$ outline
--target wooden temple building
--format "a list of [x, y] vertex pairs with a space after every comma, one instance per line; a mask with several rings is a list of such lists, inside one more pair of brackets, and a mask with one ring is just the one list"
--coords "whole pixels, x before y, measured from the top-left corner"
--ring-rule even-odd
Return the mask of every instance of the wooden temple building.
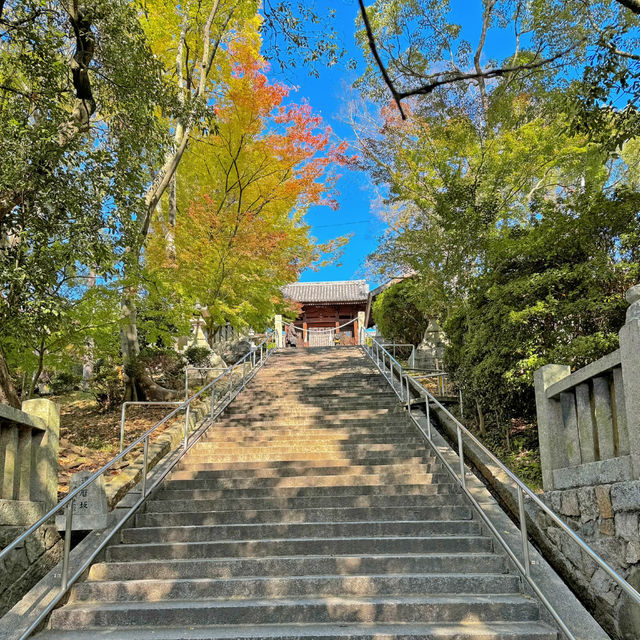
[[310, 347], [317, 346], [350, 345], [358, 344], [359, 326], [359, 313], [361, 322], [367, 310], [369, 295], [369, 286], [365, 280], [304, 283], [298, 282], [283, 287], [284, 296], [301, 305], [301, 311], [295, 323], [299, 346]]

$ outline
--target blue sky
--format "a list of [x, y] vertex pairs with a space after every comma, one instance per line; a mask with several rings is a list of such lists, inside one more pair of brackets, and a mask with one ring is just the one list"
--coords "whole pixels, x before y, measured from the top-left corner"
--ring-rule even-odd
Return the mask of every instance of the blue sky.
[[[366, 175], [357, 171], [343, 170], [338, 186], [339, 194], [339, 208], [336, 212], [326, 207], [315, 207], [310, 210], [306, 220], [312, 227], [313, 235], [321, 242], [349, 233], [354, 236], [346, 247], [339, 265], [329, 266], [316, 271], [306, 270], [301, 277], [301, 281], [345, 280], [367, 277], [364, 267], [366, 256], [376, 250], [378, 236], [384, 233], [385, 224], [372, 213], [372, 202], [377, 192]], [[298, 87], [298, 91], [292, 94], [292, 100], [307, 99], [314, 109], [329, 124], [340, 139], [351, 140], [353, 136], [350, 126], [342, 121], [340, 114], [346, 107], [349, 88], [358, 76], [359, 70], [348, 70], [345, 65], [349, 59], [356, 59], [360, 71], [363, 66], [364, 57], [354, 38], [355, 20], [358, 14], [357, 0], [326, 1], [320, 0], [316, 4], [322, 13], [328, 7], [336, 10], [335, 27], [347, 54], [341, 62], [333, 67], [321, 69], [319, 78], [309, 77], [307, 69], [301, 68], [288, 72], [285, 81]], [[478, 0], [453, 0], [451, 18], [464, 26], [463, 35], [473, 43], [478, 40], [482, 3]], [[490, 56], [502, 57], [508, 49], [507, 37], [503, 38], [488, 38], [486, 50]], [[368, 278], [371, 286], [380, 284]]]
[[[366, 175], [358, 171], [343, 169], [338, 184], [339, 198], [339, 208], [336, 212], [328, 207], [312, 207], [307, 216], [307, 222], [311, 225], [314, 237], [323, 242], [340, 235], [354, 234], [346, 248], [339, 265], [328, 266], [317, 271], [307, 270], [301, 276], [301, 281], [346, 280], [365, 276], [363, 267], [366, 256], [374, 250], [377, 244], [376, 239], [384, 230], [384, 224], [372, 214], [370, 200], [372, 193], [370, 182]], [[336, 12], [335, 27], [341, 37], [341, 45], [348, 50], [343, 61], [333, 67], [321, 69], [319, 78], [309, 77], [308, 70], [301, 67], [287, 73], [285, 81], [298, 87], [298, 92], [292, 93], [291, 97], [295, 102], [305, 97], [313, 108], [333, 130], [339, 139], [350, 140], [353, 136], [351, 128], [341, 120], [340, 113], [346, 106], [347, 91], [357, 76], [357, 71], [345, 69], [347, 60], [354, 57], [362, 67], [363, 56], [354, 39], [354, 27], [358, 9], [356, 1], [319, 2], [322, 12], [330, 5]]]

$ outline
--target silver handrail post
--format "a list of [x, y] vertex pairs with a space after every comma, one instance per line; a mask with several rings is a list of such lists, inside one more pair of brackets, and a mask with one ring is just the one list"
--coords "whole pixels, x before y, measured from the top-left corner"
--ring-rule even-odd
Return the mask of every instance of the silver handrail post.
[[210, 419], [213, 420], [214, 406], [215, 387], [214, 383], [211, 387], [210, 408]]
[[228, 391], [229, 399], [231, 399], [233, 386], [233, 369], [232, 367], [229, 371], [229, 386]]
[[190, 402], [186, 407], [185, 417], [184, 440], [184, 450], [186, 450], [188, 446], [189, 423], [190, 417]]
[[244, 387], [246, 375], [246, 365], [247, 361], [246, 358], [243, 362], [242, 371], [242, 386]]
[[189, 369], [188, 365], [185, 369], [185, 401], [188, 400], [188, 373]]
[[123, 450], [124, 446], [124, 435], [125, 413], [125, 409], [127, 402], [122, 403], [121, 415], [120, 436], [120, 454]]
[[463, 410], [463, 402], [462, 391], [463, 390], [459, 389], [459, 396], [460, 414], [462, 419], [464, 417]]
[[148, 434], [144, 441], [143, 446], [143, 465], [142, 476], [141, 489], [142, 499], [146, 498], [146, 487], [147, 479], [148, 459], [149, 437]]
[[75, 497], [67, 504], [65, 515], [65, 535], [63, 551], [63, 561], [61, 587], [61, 591], [65, 592], [68, 586], [69, 566], [70, 552], [72, 525]]
[[517, 488], [518, 494], [518, 502], [519, 512], [520, 528], [523, 551], [523, 562], [527, 578], [530, 578], [530, 566], [531, 568], [528, 540], [528, 534], [526, 520], [526, 515], [524, 503], [524, 491], [519, 487]]
[[461, 481], [463, 488], [466, 489], [465, 466], [464, 464], [463, 449], [462, 435], [460, 427], [457, 425], [458, 450], [459, 456]]
[[431, 428], [430, 409], [429, 400], [428, 396], [425, 395], [425, 406], [427, 426], [427, 433], [429, 441], [431, 441], [432, 437]]

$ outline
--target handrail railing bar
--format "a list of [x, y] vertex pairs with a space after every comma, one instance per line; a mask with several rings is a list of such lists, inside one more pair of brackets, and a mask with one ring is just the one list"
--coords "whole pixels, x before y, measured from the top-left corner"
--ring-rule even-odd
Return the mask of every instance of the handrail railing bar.
[[[27, 629], [19, 639], [24, 640], [29, 637], [32, 633], [38, 629], [42, 621], [57, 605], [65, 596], [69, 586], [73, 585], [77, 579], [81, 576], [112, 539], [129, 520], [146, 499], [144, 495], [141, 496], [90, 555], [81, 566], [77, 572], [67, 581], [67, 587], [60, 590], [37, 618]], [[187, 449], [181, 451], [178, 449], [174, 450], [175, 460], [164, 469], [153, 483], [147, 494], [148, 497], [153, 492], [172, 470], [190, 449], [194, 446], [210, 425], [203, 423], [193, 435], [190, 443]], [[219, 409], [214, 418], [218, 417], [236, 396], [240, 393], [241, 389], [234, 395], [234, 397], [226, 402], [222, 401], [223, 405]], [[47, 514], [46, 518], [50, 517], [59, 511], [64, 502], [61, 501], [54, 512]], [[255, 368], [251, 373], [250, 377], [247, 382], [254, 376], [257, 371]], [[269, 357], [269, 352], [267, 348], [267, 354], [263, 361], [267, 361]], [[70, 536], [65, 537], [65, 545], [68, 538], [70, 546]], [[66, 554], [68, 568], [69, 554]], [[80, 491], [85, 483], [76, 490]], [[11, 548], [17, 544], [15, 540]], [[71, 504], [70, 512], [74, 505]], [[0, 555], [6, 551], [6, 547]], [[74, 496], [77, 491], [73, 491]], [[146, 434], [150, 435], [151, 431]]]
[[178, 405], [185, 401], [126, 401], [122, 403], [121, 412], [120, 435], [120, 452], [122, 452], [124, 447], [124, 438], [125, 432], [124, 428], [126, 417], [126, 407], [131, 406], [169, 406]]
[[186, 401], [181, 404], [147, 431], [125, 449], [113, 458], [78, 486], [21, 535], [3, 549], [0, 553], [0, 560], [4, 558], [8, 553], [22, 542], [27, 537], [45, 523], [52, 517], [58, 513], [78, 494], [96, 479], [118, 462], [143, 441], [146, 436], [151, 434], [194, 400], [201, 395], [219, 380], [227, 374], [223, 373], [205, 386]]
[[461, 424], [459, 420], [434, 397], [416, 381], [412, 380], [413, 384], [419, 386], [426, 395], [456, 423], [469, 438], [507, 474], [514, 482], [531, 499], [588, 555], [611, 577], [618, 583], [621, 588], [640, 605], [640, 593], [631, 586], [579, 537], [550, 509], [540, 499], [529, 487], [525, 484], [471, 433]]
[[[552, 616], [561, 629], [567, 636], [569, 640], [577, 640], [575, 636], [566, 625], [554, 608], [535, 583], [529, 572], [516, 555], [486, 514], [475, 498], [467, 488], [461, 485], [461, 488], [470, 501], [475, 510], [507, 554], [514, 565], [524, 578], [539, 598], [542, 603]], [[433, 442], [427, 435], [418, 421], [411, 413], [410, 416], [423, 436], [431, 447], [452, 477], [460, 484], [460, 478]]]
[[[637, 603], [640, 604], [640, 593], [637, 591], [620, 576], [580, 538], [550, 509], [539, 499], [537, 495], [510, 470], [493, 454], [449, 411], [426, 389], [412, 377], [408, 377], [412, 384], [420, 390], [452, 419], [460, 430], [470, 437], [472, 441], [480, 447], [482, 451], [490, 457], [516, 484], [530, 498], [587, 554]], [[374, 343], [378, 342], [373, 338]], [[368, 354], [372, 360], [372, 356]]]

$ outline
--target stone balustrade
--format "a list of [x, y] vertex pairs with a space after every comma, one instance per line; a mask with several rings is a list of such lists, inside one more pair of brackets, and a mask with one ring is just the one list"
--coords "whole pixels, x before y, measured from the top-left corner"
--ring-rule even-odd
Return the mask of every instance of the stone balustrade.
[[573, 373], [568, 365], [548, 364], [535, 372], [536, 400], [540, 449], [544, 487], [546, 491], [640, 479], [640, 284], [627, 292], [627, 299], [630, 304], [626, 323], [619, 332], [620, 349]]
[[[57, 503], [59, 431], [60, 425], [59, 407], [52, 402], [43, 398], [23, 402], [22, 411], [0, 404], [0, 549], [15, 539]], [[53, 525], [42, 527], [28, 537], [21, 546], [15, 548], [0, 564], [0, 617], [8, 610], [40, 579], [59, 561], [62, 543]]]

